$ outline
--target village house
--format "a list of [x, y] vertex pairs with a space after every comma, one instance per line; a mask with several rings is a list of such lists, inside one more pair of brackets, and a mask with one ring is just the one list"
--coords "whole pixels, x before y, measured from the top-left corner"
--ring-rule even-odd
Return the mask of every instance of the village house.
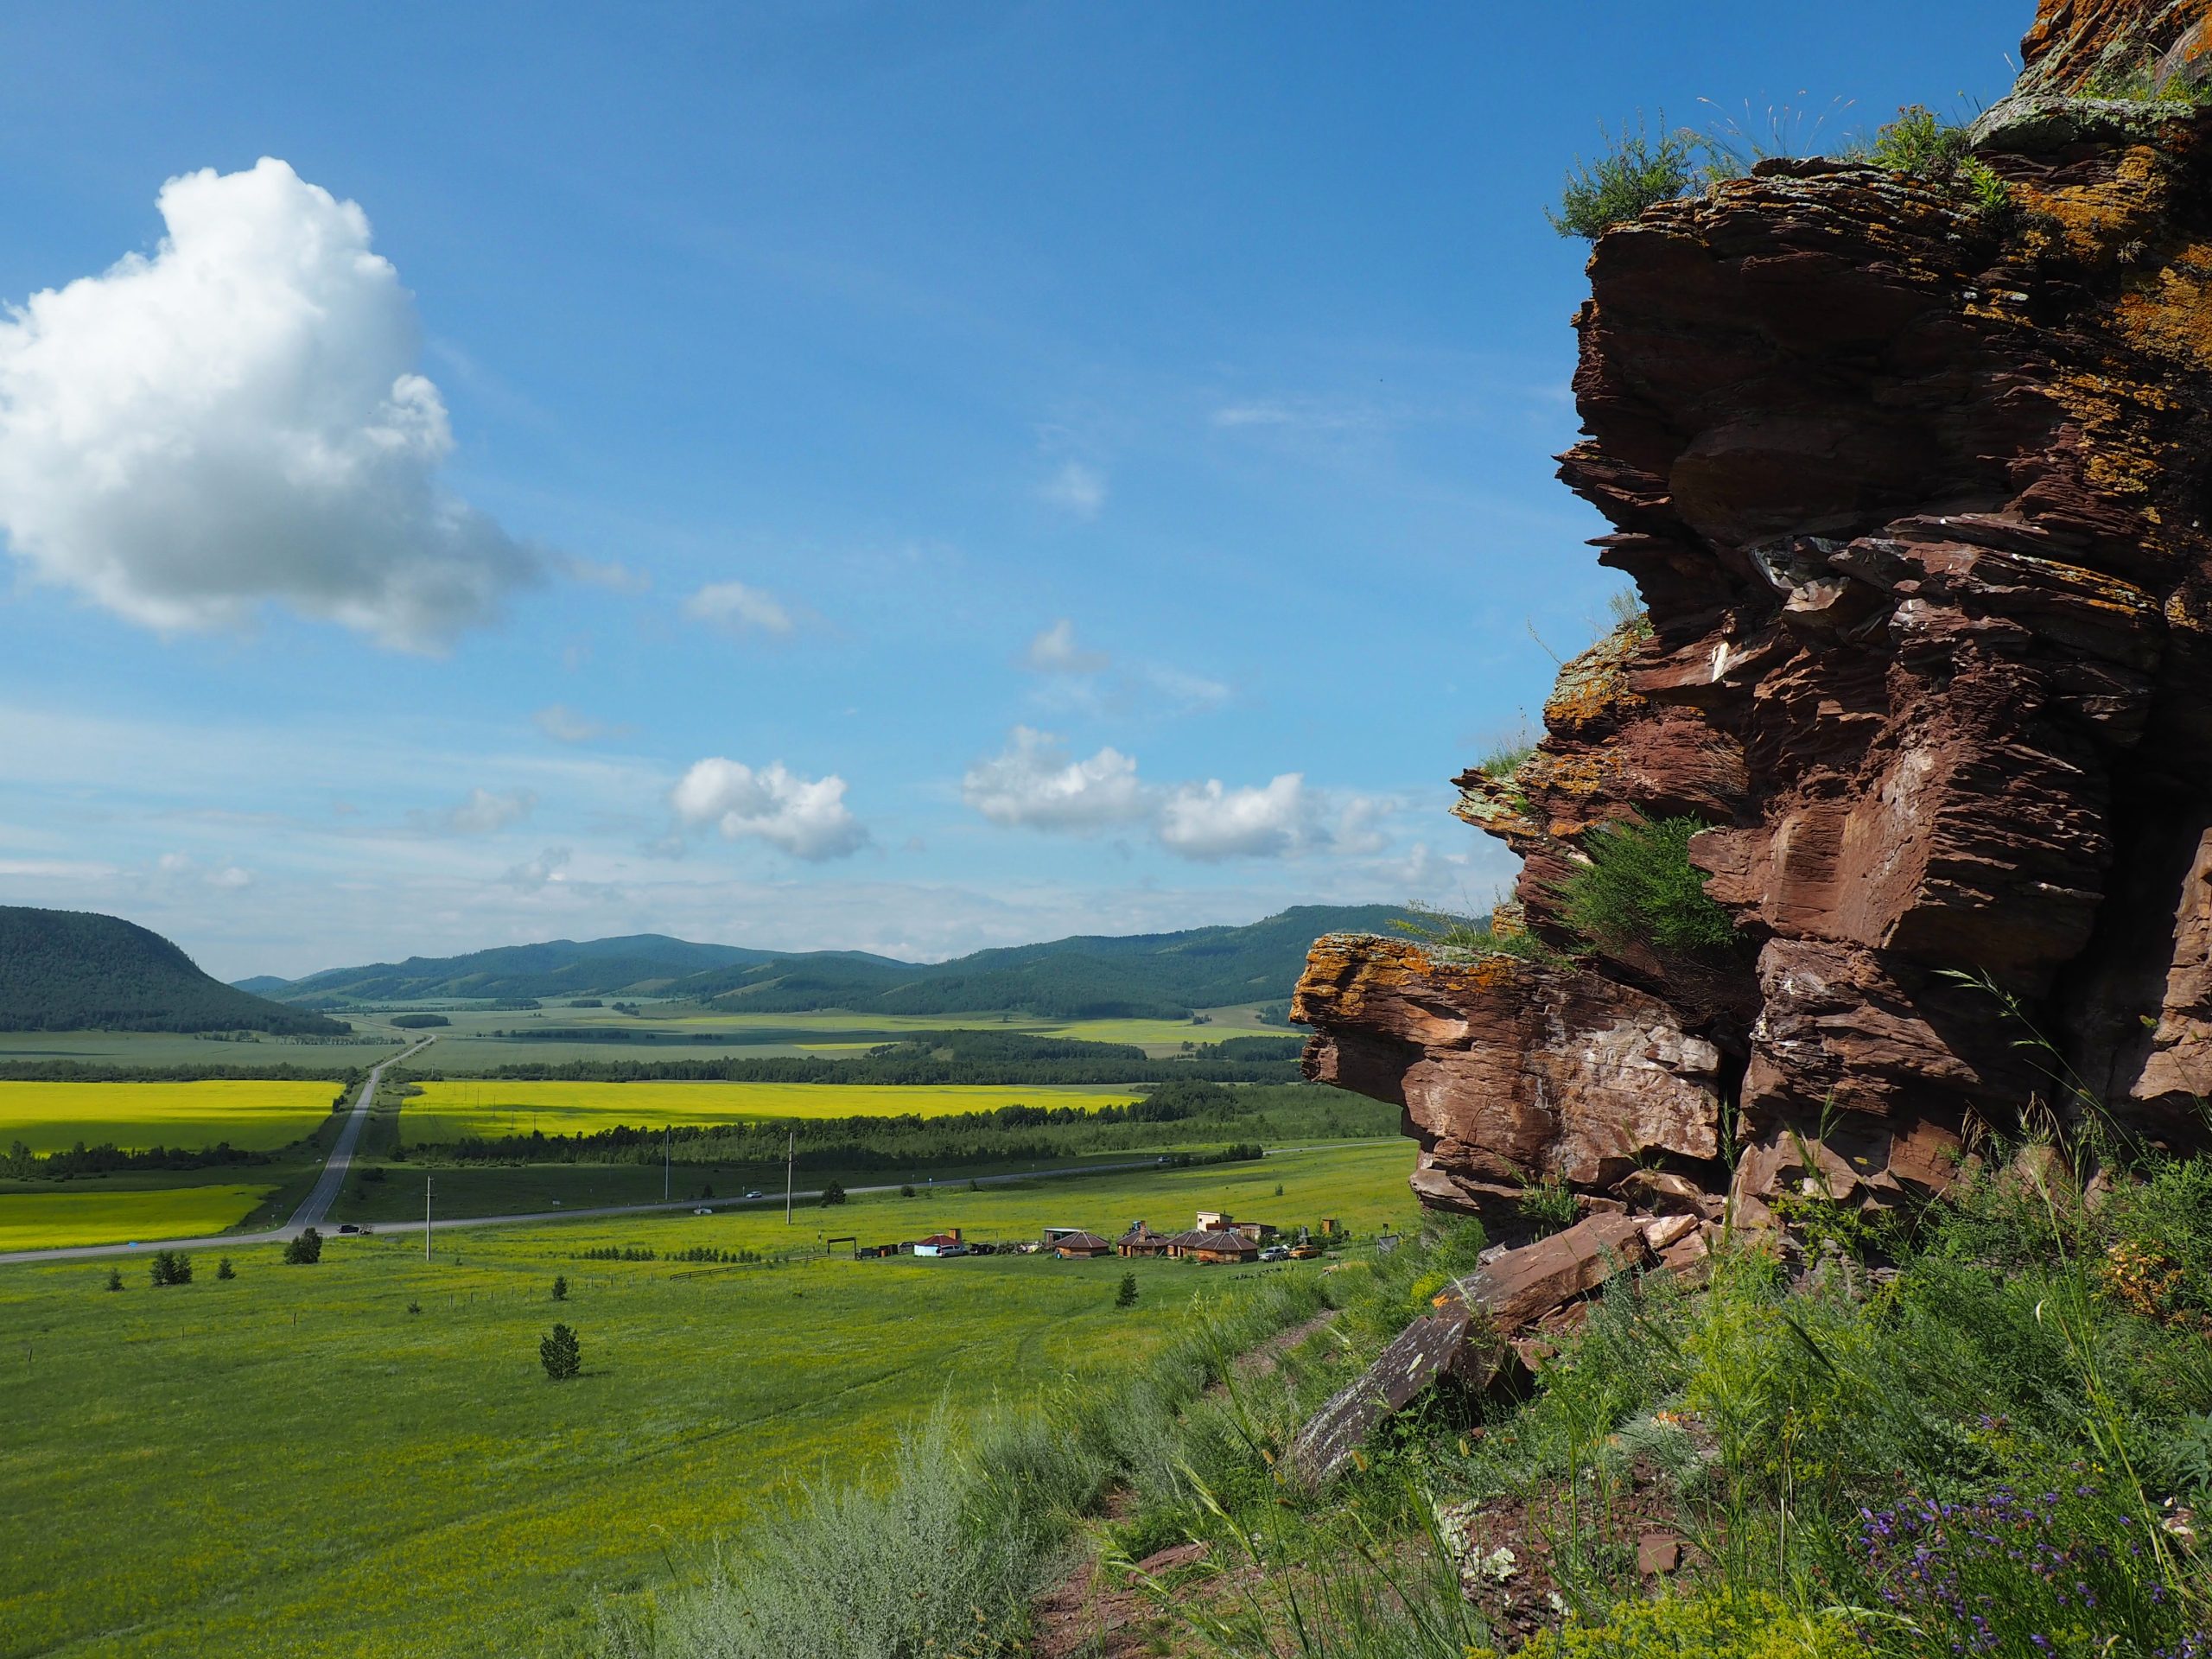
[[1172, 1257], [1210, 1264], [1249, 1262], [1255, 1260], [1260, 1248], [1256, 1241], [1239, 1230], [1225, 1228], [1201, 1229], [1175, 1236], [1167, 1241], [1167, 1254]]
[[1154, 1232], [1140, 1218], [1117, 1240], [1116, 1247], [1120, 1255], [1126, 1257], [1151, 1257], [1167, 1255], [1170, 1241], [1169, 1236]]
[[969, 1254], [969, 1247], [963, 1240], [960, 1228], [953, 1228], [948, 1231], [934, 1234], [913, 1242], [912, 1253], [915, 1256], [947, 1257]]
[[1050, 1247], [1057, 1255], [1063, 1259], [1091, 1258], [1110, 1255], [1116, 1247], [1109, 1241], [1096, 1234], [1083, 1230], [1062, 1230], [1051, 1241]]

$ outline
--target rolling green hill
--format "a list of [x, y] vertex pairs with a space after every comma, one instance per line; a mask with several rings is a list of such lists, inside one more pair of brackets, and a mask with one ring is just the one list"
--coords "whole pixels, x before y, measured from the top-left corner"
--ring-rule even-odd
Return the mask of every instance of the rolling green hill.
[[859, 952], [779, 953], [646, 936], [500, 948], [460, 957], [328, 970], [284, 985], [273, 993], [285, 1000], [547, 997], [583, 994], [683, 997], [735, 1012], [789, 1014], [835, 1008], [888, 1015], [1019, 1012], [1049, 1019], [1181, 1018], [1192, 1009], [1287, 999], [1312, 941], [1326, 931], [1388, 930], [1396, 906], [1299, 906], [1251, 925], [1127, 937], [1080, 936], [1048, 943], [985, 950], [942, 963], [912, 963]]
[[0, 906], [0, 1030], [128, 1030], [184, 1032], [251, 1030], [288, 1034], [342, 1034], [345, 1025], [228, 987], [203, 973], [177, 946], [158, 935], [120, 918], [92, 913]]

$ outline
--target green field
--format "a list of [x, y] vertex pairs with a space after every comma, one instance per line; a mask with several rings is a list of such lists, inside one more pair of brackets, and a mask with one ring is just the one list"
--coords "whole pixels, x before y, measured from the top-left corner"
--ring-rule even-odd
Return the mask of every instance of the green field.
[[[550, 1002], [536, 1010], [498, 1010], [461, 1002], [425, 1001], [404, 1006], [442, 1011], [451, 1024], [433, 1033], [401, 1030], [389, 1024], [388, 1011], [341, 1012], [361, 1039], [354, 1044], [269, 1037], [220, 1041], [175, 1033], [0, 1033], [0, 1063], [54, 1061], [125, 1066], [216, 1065], [259, 1067], [287, 1065], [337, 1071], [389, 1059], [400, 1044], [432, 1033], [440, 1039], [423, 1061], [427, 1069], [473, 1074], [519, 1064], [557, 1065], [574, 1061], [822, 1055], [829, 1058], [941, 1029], [991, 1029], [1143, 1046], [1154, 1058], [1177, 1055], [1185, 1042], [1204, 1045], [1241, 1035], [1294, 1033], [1258, 1022], [1250, 1007], [1208, 1010], [1206, 1024], [1155, 1020], [1052, 1020], [998, 1014], [906, 1016], [842, 1014], [736, 1014], [679, 1003], [639, 1003], [637, 1014]], [[602, 1039], [545, 1038], [549, 1028], [607, 1033]]]
[[741, 1121], [916, 1116], [926, 1118], [995, 1110], [1008, 1104], [1092, 1109], [1135, 1098], [1128, 1090], [1014, 1086], [880, 1085], [702, 1082], [607, 1083], [461, 1079], [423, 1082], [406, 1101], [400, 1115], [401, 1138], [405, 1145], [449, 1144], [471, 1136], [593, 1133], [621, 1125], [642, 1128], [724, 1123]]
[[[273, 1246], [238, 1253], [239, 1278], [219, 1282], [207, 1251], [191, 1286], [154, 1290], [136, 1262], [124, 1294], [105, 1293], [105, 1264], [0, 1267], [0, 1358], [10, 1404], [0, 1424], [0, 1655], [501, 1655], [537, 1652], [581, 1625], [596, 1598], [696, 1573], [711, 1548], [798, 1477], [854, 1477], [901, 1427], [940, 1402], [964, 1413], [1144, 1356], [1170, 1335], [1194, 1292], [1233, 1293], [1256, 1273], [1140, 1262], [1138, 1308], [1110, 1306], [1123, 1263], [1027, 1258], [861, 1262], [813, 1255], [821, 1232], [887, 1241], [956, 1224], [973, 1236], [1033, 1236], [1046, 1224], [1116, 1230], [1141, 1215], [1161, 1226], [1215, 1205], [1285, 1224], [1337, 1215], [1363, 1234], [1414, 1211], [1404, 1182], [1414, 1148], [1397, 1142], [1274, 1155], [1262, 1164], [1069, 1179], [806, 1211], [797, 1228], [761, 1212], [442, 1232], [427, 1267], [417, 1238], [333, 1239], [321, 1267], [283, 1268]], [[575, 1261], [585, 1248], [612, 1245], [809, 1252], [789, 1266], [734, 1268]], [[586, 1376], [556, 1387], [537, 1368], [536, 1343], [558, 1313], [582, 1334]], [[556, 1271], [569, 1276], [571, 1299], [557, 1309], [546, 1294]]]
[[330, 1081], [217, 1081], [173, 1083], [53, 1083], [0, 1080], [0, 1144], [22, 1140], [35, 1153], [60, 1152], [79, 1141], [95, 1146], [108, 1142], [127, 1151], [157, 1146], [197, 1149], [225, 1141], [242, 1150], [267, 1150], [290, 1144], [312, 1133], [332, 1111], [340, 1085]]

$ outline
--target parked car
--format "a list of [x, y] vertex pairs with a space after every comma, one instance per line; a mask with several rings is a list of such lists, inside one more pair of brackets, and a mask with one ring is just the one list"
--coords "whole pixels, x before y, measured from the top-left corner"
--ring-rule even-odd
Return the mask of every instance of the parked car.
[[1291, 1252], [1287, 1246], [1276, 1245], [1264, 1249], [1260, 1252], [1257, 1259], [1262, 1262], [1277, 1262], [1289, 1259]]
[[349, 1235], [357, 1234], [361, 1230], [355, 1224], [343, 1224], [337, 1230], [339, 1233]]
[[746, 1199], [758, 1199], [766, 1196], [760, 1189], [753, 1189], [748, 1191], [743, 1195]]
[[714, 1212], [709, 1207], [701, 1206], [694, 1209], [692, 1212], [695, 1216], [704, 1217], [711, 1216]]

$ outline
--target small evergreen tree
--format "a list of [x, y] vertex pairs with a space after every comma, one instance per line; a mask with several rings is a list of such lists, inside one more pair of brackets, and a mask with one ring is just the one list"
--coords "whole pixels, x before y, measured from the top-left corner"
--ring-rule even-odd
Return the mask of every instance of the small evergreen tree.
[[819, 1201], [823, 1207], [844, 1204], [847, 1200], [847, 1193], [842, 1184], [835, 1180], [830, 1180], [823, 1191]]
[[149, 1266], [149, 1278], [156, 1287], [189, 1284], [193, 1273], [190, 1258], [181, 1251], [164, 1249], [156, 1252]]
[[1139, 1294], [1137, 1282], [1133, 1271], [1125, 1271], [1120, 1282], [1114, 1304], [1116, 1308], [1128, 1308], [1137, 1304]]
[[283, 1262], [292, 1265], [314, 1264], [320, 1262], [323, 1241], [322, 1236], [314, 1226], [308, 1226], [296, 1236], [287, 1243], [283, 1253]]
[[541, 1340], [540, 1351], [541, 1362], [550, 1379], [556, 1382], [571, 1379], [579, 1374], [581, 1367], [580, 1342], [572, 1327], [556, 1322], [550, 1335]]
[[119, 1268], [111, 1268], [105, 1287], [108, 1292], [120, 1292], [125, 1289], [124, 1279]]
[[219, 1281], [228, 1281], [235, 1279], [236, 1272], [231, 1259], [226, 1256], [219, 1259], [215, 1276]]
[[564, 1275], [556, 1274], [551, 1288], [551, 1298], [556, 1301], [564, 1301], [568, 1296], [568, 1285]]

